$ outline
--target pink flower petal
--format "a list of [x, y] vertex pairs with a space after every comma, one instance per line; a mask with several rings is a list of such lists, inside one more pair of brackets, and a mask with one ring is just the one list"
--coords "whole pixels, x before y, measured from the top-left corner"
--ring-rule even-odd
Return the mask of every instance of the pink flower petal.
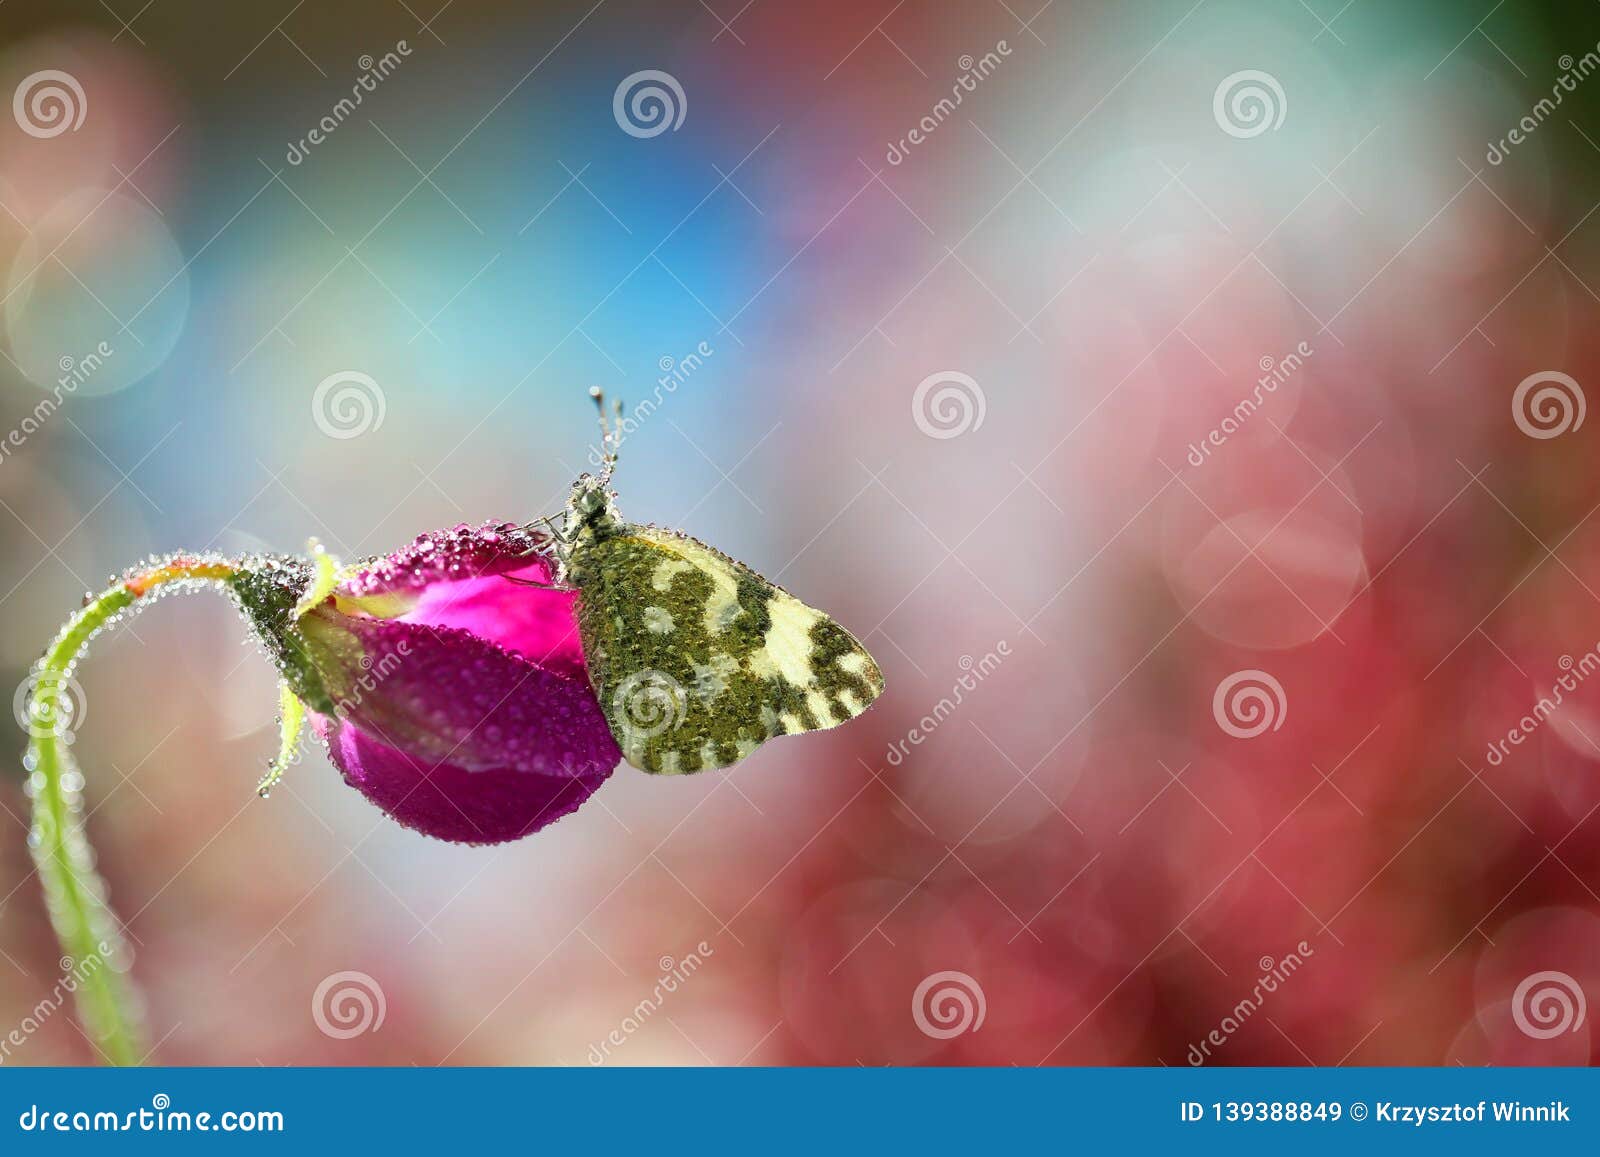
[[610, 769], [562, 779], [503, 767], [472, 771], [452, 763], [429, 764], [378, 740], [351, 722], [312, 714], [310, 724], [327, 745], [331, 761], [340, 769], [347, 783], [404, 826], [439, 839], [468, 844], [493, 844], [521, 838], [576, 810], [609, 777]]
[[461, 526], [420, 536], [408, 546], [368, 565], [343, 586], [340, 592], [378, 608], [388, 603], [388, 613], [407, 622], [458, 628], [494, 642], [542, 666], [569, 674], [582, 673], [584, 662], [581, 641], [576, 628], [575, 593], [541, 589], [524, 584], [554, 582], [554, 567], [540, 551], [549, 539], [509, 523], [487, 523], [478, 527]]
[[340, 614], [325, 607], [306, 616], [299, 625], [322, 669], [323, 680], [340, 716], [382, 742], [428, 763], [448, 763], [473, 771], [501, 768], [558, 777], [576, 777], [611, 771], [621, 756], [586, 677], [540, 667], [490, 641], [458, 628]]
[[506, 522], [488, 522], [476, 527], [461, 524], [449, 529], [419, 535], [413, 542], [385, 556], [369, 561], [344, 583], [342, 591], [357, 596], [421, 590], [430, 585], [518, 569], [541, 559], [534, 553], [549, 541], [547, 537]]
[[[291, 636], [324, 705], [310, 719], [348, 783], [401, 823], [438, 838], [469, 843], [495, 843], [527, 835], [575, 809], [610, 775], [622, 758], [589, 683], [575, 620], [574, 595], [509, 581], [516, 577], [543, 584], [553, 579], [553, 564], [539, 552], [549, 540], [507, 523], [423, 535], [407, 547], [367, 565], [345, 580], [328, 600], [294, 621]], [[265, 631], [283, 630], [283, 599], [269, 600]]]

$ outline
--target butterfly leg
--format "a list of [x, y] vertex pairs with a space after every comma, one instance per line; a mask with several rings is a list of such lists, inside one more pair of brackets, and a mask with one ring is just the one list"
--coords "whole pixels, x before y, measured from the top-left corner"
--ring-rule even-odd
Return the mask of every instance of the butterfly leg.
[[570, 592], [576, 590], [574, 586], [563, 584], [554, 584], [502, 574], [500, 577], [505, 581], [515, 584], [536, 589], [565, 592]]
[[[564, 535], [563, 527], [558, 525], [557, 520], [559, 516], [551, 515], [545, 515], [524, 524], [521, 529], [529, 531], [536, 527], [543, 526], [549, 529], [550, 533], [549, 538], [557, 542], [563, 541]], [[547, 542], [538, 542], [519, 553], [523, 556], [530, 556], [536, 554], [550, 553], [554, 547]]]

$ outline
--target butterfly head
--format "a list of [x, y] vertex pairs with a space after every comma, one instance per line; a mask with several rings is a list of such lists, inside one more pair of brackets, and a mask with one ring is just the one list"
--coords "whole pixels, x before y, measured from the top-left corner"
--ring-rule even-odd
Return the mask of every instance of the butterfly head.
[[617, 463], [622, 435], [622, 403], [615, 401], [609, 413], [602, 390], [598, 387], [591, 387], [589, 392], [597, 407], [602, 437], [602, 466], [598, 477], [585, 472], [574, 482], [566, 508], [565, 536], [570, 541], [583, 534], [593, 534], [621, 523], [614, 504], [615, 494], [609, 487]]
[[598, 476], [585, 472], [574, 481], [559, 522], [552, 516], [543, 517], [528, 526], [529, 531], [542, 524], [554, 533], [544, 537], [542, 546], [537, 548], [551, 558], [556, 567], [556, 585], [563, 586], [576, 580], [576, 572], [583, 570], [583, 556], [595, 541], [605, 537], [624, 526], [615, 505], [615, 495], [609, 485], [617, 460], [617, 452], [621, 439], [621, 406], [618, 402], [609, 415], [601, 389], [592, 386], [590, 393], [598, 407], [602, 434], [602, 469]]
[[584, 473], [574, 482], [567, 501], [564, 536], [570, 540], [586, 534], [593, 535], [621, 522], [615, 504], [615, 493], [608, 487], [606, 478]]
[[586, 472], [573, 483], [564, 512], [564, 517], [555, 545], [554, 554], [557, 565], [557, 581], [562, 584], [578, 582], [584, 570], [589, 548], [622, 528], [623, 524], [615, 505], [615, 495], [609, 488], [604, 477], [597, 477]]

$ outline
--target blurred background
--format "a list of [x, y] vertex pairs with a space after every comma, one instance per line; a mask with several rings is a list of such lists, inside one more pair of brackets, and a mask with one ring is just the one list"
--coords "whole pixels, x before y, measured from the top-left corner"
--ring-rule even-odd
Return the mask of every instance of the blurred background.
[[[351, 4], [10, 1], [0, 18], [0, 323], [0, 673], [12, 688], [83, 593], [153, 551], [298, 551], [313, 534], [346, 560], [394, 549], [425, 529], [553, 512], [595, 440], [588, 385], [653, 406], [630, 433], [617, 481], [627, 517], [683, 528], [752, 565], [860, 634], [887, 672], [888, 694], [850, 727], [771, 745], [730, 773], [656, 780], [623, 768], [586, 808], [526, 841], [484, 850], [435, 843], [387, 821], [311, 750], [268, 803], [251, 790], [274, 748], [274, 676], [223, 599], [171, 600], [96, 645], [76, 726], [94, 843], [134, 947], [156, 1061], [180, 1064], [1582, 1064], [1596, 1056], [1600, 970], [1600, 678], [1600, 420], [1583, 418], [1600, 376], [1600, 8], [1576, 5], [879, 0], [875, 3], [359, 0]], [[89, 1064], [95, 1053], [66, 1010], [36, 1016], [61, 974], [25, 841], [28, 803], [17, 758], [0, 771], [0, 1030], [22, 1030], [5, 1064]]]

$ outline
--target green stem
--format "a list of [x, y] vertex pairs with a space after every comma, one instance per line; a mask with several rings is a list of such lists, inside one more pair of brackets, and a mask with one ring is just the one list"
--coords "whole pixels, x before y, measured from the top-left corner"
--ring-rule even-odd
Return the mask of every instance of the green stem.
[[130, 952], [106, 901], [106, 885], [96, 870], [81, 818], [83, 779], [70, 752], [67, 728], [72, 712], [73, 672], [92, 638], [155, 586], [172, 581], [225, 578], [228, 567], [208, 561], [169, 564], [112, 587], [92, 599], [65, 624], [36, 668], [29, 706], [29, 764], [34, 801], [33, 822], [29, 843], [43, 885], [48, 910], [65, 957], [61, 965], [73, 981], [77, 1010], [92, 1041], [113, 1065], [138, 1065], [144, 1057], [140, 1001], [127, 972]]

